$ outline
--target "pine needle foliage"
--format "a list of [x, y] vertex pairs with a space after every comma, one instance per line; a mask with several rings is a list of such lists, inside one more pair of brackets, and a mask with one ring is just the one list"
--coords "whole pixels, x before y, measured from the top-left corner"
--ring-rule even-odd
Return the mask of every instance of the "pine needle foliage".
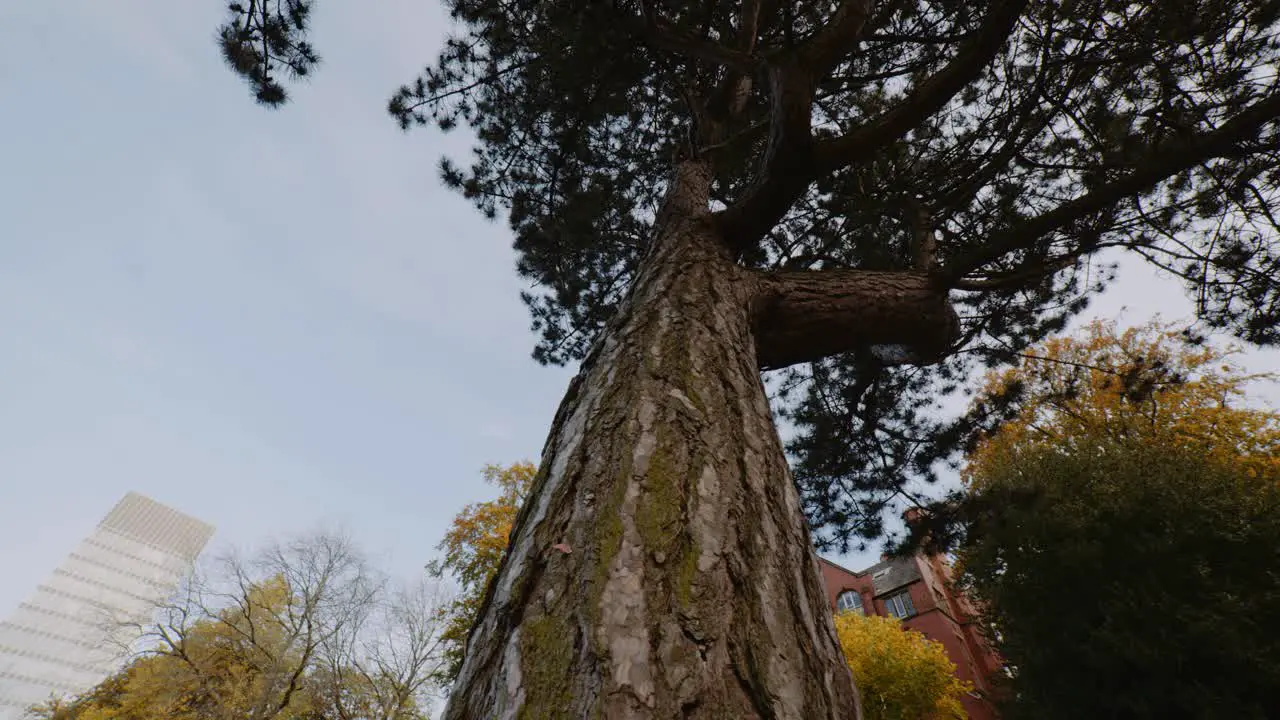
[[[1160, 267], [1188, 285], [1202, 323], [1258, 344], [1280, 343], [1280, 227], [1273, 212], [1280, 183], [1280, 34], [1280, 0], [596, 0], [446, 0], [455, 28], [432, 65], [392, 95], [387, 108], [400, 127], [465, 128], [474, 139], [471, 157], [441, 159], [440, 176], [486, 215], [509, 223], [538, 343], [532, 354], [541, 363], [565, 364], [582, 359], [609, 322], [646, 255], [661, 200], [676, 162], [695, 157], [711, 162], [714, 223], [740, 265], [757, 270], [915, 270], [951, 292], [964, 328], [944, 360], [926, 367], [903, 365], [867, 349], [777, 369], [776, 410], [798, 431], [788, 450], [819, 548], [837, 550], [882, 533], [881, 511], [903, 498], [906, 484], [934, 481], [962, 449], [977, 420], [940, 413], [940, 399], [961, 391], [975, 371], [1012, 362], [1023, 349], [1062, 329], [1115, 274], [1096, 254], [1118, 248]], [[315, 56], [303, 41], [309, 2], [262, 3], [237, 10], [220, 35], [226, 58], [266, 105], [284, 102], [277, 72], [309, 73]]]

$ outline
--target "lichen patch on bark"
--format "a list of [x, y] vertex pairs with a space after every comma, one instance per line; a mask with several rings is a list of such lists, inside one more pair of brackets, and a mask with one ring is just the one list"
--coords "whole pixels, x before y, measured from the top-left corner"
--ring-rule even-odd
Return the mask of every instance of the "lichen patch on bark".
[[597, 641], [603, 648], [613, 688], [631, 697], [611, 696], [607, 709], [625, 713], [633, 700], [647, 707], [652, 707], [654, 690], [650, 664], [646, 608], [644, 549], [636, 523], [636, 510], [640, 494], [639, 483], [633, 478], [627, 478], [621, 506], [617, 509], [621, 524], [621, 536], [619, 546], [610, 563], [607, 579], [599, 599], [599, 624], [596, 631]]

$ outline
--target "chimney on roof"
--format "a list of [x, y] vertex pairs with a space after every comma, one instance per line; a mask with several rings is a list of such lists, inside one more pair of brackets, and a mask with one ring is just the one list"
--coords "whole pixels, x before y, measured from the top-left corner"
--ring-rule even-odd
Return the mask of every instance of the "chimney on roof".
[[918, 538], [919, 542], [917, 553], [925, 551], [925, 547], [929, 542], [930, 534], [927, 528], [927, 522], [929, 514], [925, 509], [913, 506], [903, 511], [902, 518], [910, 533]]

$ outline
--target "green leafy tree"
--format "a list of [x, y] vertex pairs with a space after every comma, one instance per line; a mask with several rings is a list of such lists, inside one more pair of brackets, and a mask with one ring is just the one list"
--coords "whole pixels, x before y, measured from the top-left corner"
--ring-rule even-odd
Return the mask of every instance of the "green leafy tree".
[[1014, 670], [1007, 717], [1049, 720], [1096, 716], [1134, 718], [1270, 718], [1280, 703], [1280, 493], [1280, 415], [1245, 405], [1248, 377], [1230, 362], [1230, 352], [1210, 345], [1190, 345], [1169, 328], [1154, 324], [1121, 332], [1109, 323], [1096, 323], [1076, 338], [1057, 339], [1029, 353], [1020, 368], [992, 377], [982, 403], [1015, 390], [1019, 398], [1013, 418], [980, 443], [966, 472], [972, 494], [967, 538], [959, 553], [962, 583], [980, 598], [998, 648]]
[[[1272, 212], [1278, 176], [1277, 0], [826, 0], [715, 0], [704, 2], [446, 0], [456, 30], [426, 72], [392, 95], [388, 109], [401, 126], [467, 127], [475, 141], [469, 162], [442, 161], [442, 180], [511, 228], [542, 362], [581, 364], [557, 415], [509, 551], [481, 607], [446, 717], [848, 717], [855, 695], [827, 620], [811, 543], [840, 547], [881, 532], [881, 516], [907, 482], [933, 479], [939, 461], [954, 457], [971, 419], [953, 425], [935, 412], [940, 397], [959, 390], [973, 368], [1001, 363], [1060, 328], [1111, 276], [1095, 253], [1120, 247], [1161, 267], [1193, 287], [1201, 319], [1261, 344], [1280, 341], [1280, 255]], [[310, 63], [300, 0], [260, 0], [232, 6], [221, 36], [223, 54], [266, 103], [283, 97], [270, 83]], [[773, 422], [760, 371], [780, 371], [776, 406], [796, 426], [794, 478]]]
[[966, 720], [967, 716], [960, 699], [972, 688], [955, 676], [955, 667], [942, 644], [929, 639], [921, 633], [904, 628], [898, 619], [847, 612], [836, 615], [835, 622], [838, 638], [859, 690], [865, 720]]

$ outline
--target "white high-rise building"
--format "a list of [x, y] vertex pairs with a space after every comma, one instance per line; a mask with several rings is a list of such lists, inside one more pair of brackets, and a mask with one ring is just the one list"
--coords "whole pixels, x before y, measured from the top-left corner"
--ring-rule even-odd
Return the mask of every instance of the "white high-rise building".
[[135, 640], [110, 629], [113, 619], [149, 620], [156, 604], [168, 598], [191, 569], [195, 559], [213, 534], [214, 527], [132, 491], [125, 496], [95, 529], [5, 622], [0, 622], [0, 720], [19, 720], [30, 705], [47, 700], [52, 695], [77, 694], [95, 685], [119, 667], [122, 644]]

